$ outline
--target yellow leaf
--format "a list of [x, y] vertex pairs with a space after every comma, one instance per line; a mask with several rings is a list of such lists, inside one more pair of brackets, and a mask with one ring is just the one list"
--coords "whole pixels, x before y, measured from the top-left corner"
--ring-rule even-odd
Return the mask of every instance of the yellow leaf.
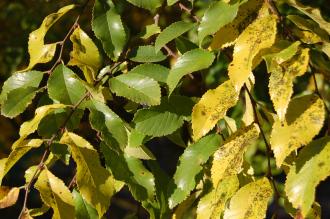
[[247, 92], [248, 91], [244, 91], [245, 99], [245, 109], [242, 119], [243, 123], [244, 121], [245, 126], [247, 126], [251, 124], [252, 122], [253, 124], [254, 119], [254, 115], [253, 106], [250, 98]]
[[221, 28], [216, 34], [212, 41], [211, 45], [210, 46], [213, 50], [227, 47], [233, 45], [235, 41], [238, 37], [241, 32], [255, 19], [256, 15], [254, 14], [256, 10], [262, 6], [263, 1], [261, 0], [250, 0], [240, 6], [236, 18], [230, 23]]
[[226, 177], [237, 174], [241, 171], [241, 167], [243, 162], [243, 156], [247, 148], [252, 142], [258, 138], [259, 134], [259, 129], [254, 123], [252, 125], [242, 128], [235, 133], [227, 139], [225, 143], [215, 152], [214, 157], [212, 164], [211, 171], [211, 175], [212, 181], [214, 186], [217, 186], [220, 181]]
[[15, 204], [18, 198], [19, 193], [20, 189], [16, 187], [10, 188], [5, 186], [1, 186], [0, 189], [0, 209], [3, 208], [5, 208], [11, 206]]
[[28, 67], [20, 71], [26, 71], [32, 69], [36, 64], [41, 63], [46, 63], [52, 60], [53, 57], [55, 53], [56, 47], [56, 43], [46, 44], [44, 44], [44, 38], [47, 32], [56, 21], [69, 11], [74, 8], [74, 5], [68, 5], [58, 10], [58, 12], [48, 15], [43, 21], [40, 27], [36, 30], [30, 33], [29, 37], [28, 46], [28, 50], [30, 57], [30, 61]]
[[267, 178], [263, 178], [248, 184], [242, 187], [231, 199], [230, 203], [229, 208], [225, 210], [224, 219], [263, 219], [266, 215], [267, 205], [272, 196], [272, 188]]
[[108, 208], [110, 204], [110, 200], [115, 191], [114, 184], [114, 180], [106, 169], [102, 167], [99, 160], [99, 156], [97, 152], [90, 143], [81, 137], [73, 133], [67, 132], [61, 137], [60, 143], [70, 146], [73, 158], [77, 165], [77, 184], [80, 192], [87, 202], [93, 206], [97, 211], [101, 218]]
[[275, 71], [271, 73], [269, 80], [269, 93], [275, 109], [278, 115], [280, 120], [283, 121], [285, 117], [286, 111], [291, 97], [293, 92], [293, 81], [295, 77], [303, 75], [307, 70], [309, 62], [309, 49], [300, 49], [298, 54], [288, 61], [281, 64], [277, 62], [277, 67]]
[[196, 142], [200, 138], [208, 133], [215, 125], [218, 121], [224, 117], [226, 113], [229, 108], [234, 106], [237, 102], [239, 93], [235, 89], [231, 81], [230, 80], [225, 82], [219, 86], [215, 89], [207, 91], [202, 97], [198, 103], [194, 106], [192, 114], [192, 118], [193, 138]]
[[291, 30], [294, 35], [300, 39], [303, 43], [310, 44], [314, 44], [322, 42], [322, 38], [315, 33], [307, 30], [300, 30], [296, 28], [292, 28]]
[[196, 192], [194, 193], [188, 197], [188, 198], [178, 205], [174, 212], [172, 216], [172, 219], [185, 219], [190, 212], [191, 212], [191, 208], [193, 204], [196, 200], [200, 192]]
[[318, 97], [314, 95], [309, 95], [293, 99], [292, 99], [289, 105], [285, 120], [282, 123], [277, 117], [273, 125], [270, 139], [271, 147], [274, 153], [276, 160], [276, 164], [279, 168], [281, 166], [285, 158], [293, 151], [307, 144], [312, 140], [314, 136], [318, 134], [322, 127], [325, 117], [325, 107], [322, 100]]
[[40, 192], [40, 196], [44, 203], [53, 208], [53, 219], [70, 219], [74, 218], [75, 214], [74, 204], [72, 195], [70, 191], [66, 186], [62, 180], [58, 178], [54, 175], [46, 168], [41, 171], [41, 172], [35, 184], [35, 188]]
[[235, 86], [236, 90], [240, 90], [240, 89], [247, 80], [252, 71], [254, 57], [263, 49], [271, 47], [275, 41], [276, 33], [276, 25], [277, 25], [275, 16], [267, 16], [265, 17], [259, 18], [247, 27], [239, 37], [236, 42], [233, 55], [233, 60], [229, 66], [228, 69], [229, 78], [232, 80]]
[[68, 65], [75, 65], [79, 67], [83, 71], [86, 81], [91, 84], [94, 82], [96, 75], [98, 71], [101, 66], [101, 58], [98, 49], [89, 36], [79, 27], [77, 27], [70, 37], [73, 44], [73, 50], [70, 54], [70, 60]]
[[234, 175], [224, 179], [220, 182], [218, 184], [215, 188], [212, 188], [212, 190], [200, 199], [197, 209], [197, 219], [219, 219], [222, 213], [225, 209], [225, 205], [227, 201], [231, 198], [238, 189], [239, 187], [239, 181], [236, 175]]
[[48, 105], [42, 106], [36, 109], [35, 113], [35, 117], [32, 120], [25, 122], [22, 124], [19, 132], [20, 136], [27, 136], [30, 134], [31, 134], [36, 131], [40, 122], [46, 115], [50, 113], [56, 109], [61, 109], [66, 107], [66, 105], [60, 104], [50, 104], [52, 105]]

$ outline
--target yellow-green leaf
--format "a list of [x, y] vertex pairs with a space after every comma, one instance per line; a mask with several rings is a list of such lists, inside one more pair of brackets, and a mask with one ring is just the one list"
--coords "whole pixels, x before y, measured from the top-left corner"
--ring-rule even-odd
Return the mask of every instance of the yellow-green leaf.
[[215, 89], [211, 89], [206, 92], [202, 97], [198, 103], [194, 106], [192, 114], [192, 118], [193, 138], [195, 141], [208, 133], [215, 125], [218, 121], [224, 117], [228, 109], [234, 106], [237, 102], [239, 93], [235, 89], [231, 81], [230, 80], [225, 82], [219, 86]]
[[18, 198], [19, 193], [20, 189], [16, 187], [10, 188], [5, 186], [1, 186], [0, 189], [0, 209], [3, 208], [5, 208], [11, 206], [15, 204]]
[[86, 79], [88, 83], [93, 83], [95, 79], [96, 75], [98, 71], [101, 66], [101, 58], [98, 49], [94, 43], [84, 31], [78, 27], [77, 27], [70, 37], [73, 44], [73, 50], [70, 54], [71, 59], [67, 65], [75, 65], [79, 67], [83, 72]]
[[301, 150], [295, 163], [290, 169], [287, 178], [285, 185], [285, 191], [287, 196], [289, 200], [295, 208], [300, 209], [302, 215], [307, 218], [306, 216], [311, 209], [314, 201], [315, 197], [316, 188], [319, 183], [327, 178], [330, 174], [329, 155], [330, 157], [330, 140], [329, 136], [316, 140], [312, 142], [307, 146]]
[[248, 93], [247, 92], [247, 91], [244, 92], [245, 98], [245, 110], [243, 115], [242, 120], [246, 126], [251, 125], [249, 124], [253, 123], [254, 119], [254, 115], [253, 106], [250, 98]]
[[52, 219], [70, 219], [74, 218], [74, 206], [73, 199], [72, 195], [70, 191], [66, 186], [63, 181], [54, 175], [45, 167], [40, 174], [35, 184], [35, 187], [40, 193], [41, 198], [43, 202], [52, 208], [54, 213]]
[[230, 203], [229, 208], [225, 210], [224, 215], [224, 219], [263, 219], [266, 215], [267, 205], [272, 196], [273, 191], [271, 186], [267, 178], [263, 178], [248, 184], [242, 187], [231, 199]]
[[215, 152], [214, 157], [212, 164], [211, 171], [211, 176], [213, 184], [216, 187], [220, 181], [226, 177], [238, 174], [241, 170], [241, 168], [243, 161], [243, 156], [247, 148], [252, 142], [258, 138], [259, 134], [259, 128], [254, 124], [240, 129], [227, 139], [225, 143]]
[[77, 165], [77, 183], [79, 190], [81, 194], [86, 200], [90, 204], [97, 210], [99, 216], [102, 217], [108, 208], [110, 204], [110, 200], [115, 190], [114, 185], [114, 180], [106, 169], [102, 167], [100, 162], [98, 153], [91, 144], [81, 137], [73, 133], [67, 132], [61, 137], [60, 143], [69, 145], [72, 153], [73, 158]]
[[270, 139], [271, 147], [274, 153], [276, 160], [276, 164], [279, 168], [281, 166], [285, 158], [293, 151], [307, 144], [312, 141], [313, 137], [317, 135], [322, 128], [325, 117], [325, 107], [323, 101], [318, 97], [314, 95], [308, 95], [292, 99], [289, 105], [285, 119], [282, 123], [277, 117], [273, 125]]
[[252, 72], [253, 62], [254, 57], [258, 54], [260, 50], [271, 47], [275, 41], [276, 33], [276, 25], [277, 25], [275, 16], [266, 16], [257, 19], [244, 30], [243, 32], [238, 38], [234, 47], [233, 60], [228, 68], [228, 73], [230, 78], [233, 82], [235, 86], [236, 90], [241, 90], [240, 89], [247, 80], [249, 76]]
[[56, 21], [69, 11], [74, 8], [74, 5], [67, 5], [56, 12], [49, 15], [44, 19], [40, 27], [36, 30], [30, 33], [29, 37], [28, 46], [28, 50], [30, 57], [30, 61], [28, 67], [22, 70], [22, 71], [26, 71], [32, 69], [36, 64], [41, 63], [46, 63], [52, 60], [53, 56], [55, 55], [56, 47], [57, 43], [45, 44], [44, 42], [44, 38], [47, 32]]
[[30, 134], [31, 134], [36, 131], [41, 120], [47, 115], [56, 109], [61, 109], [66, 107], [65, 105], [61, 104], [50, 104], [52, 105], [48, 105], [42, 106], [36, 109], [35, 113], [35, 117], [31, 120], [23, 123], [20, 128], [19, 134], [23, 137], [23, 136], [27, 136]]
[[218, 184], [215, 188], [212, 188], [212, 190], [200, 199], [197, 209], [197, 219], [219, 219], [222, 213], [225, 209], [226, 202], [231, 198], [238, 189], [239, 187], [239, 181], [236, 175], [234, 175], [224, 179], [220, 182]]

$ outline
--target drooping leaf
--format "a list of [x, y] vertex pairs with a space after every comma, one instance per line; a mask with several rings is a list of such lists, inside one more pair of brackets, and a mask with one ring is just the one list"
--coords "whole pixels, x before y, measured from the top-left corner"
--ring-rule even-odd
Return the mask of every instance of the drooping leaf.
[[322, 41], [321, 37], [319, 36], [315, 33], [310, 31], [302, 30], [299, 29], [294, 27], [291, 31], [293, 35], [299, 39], [304, 43], [309, 44], [314, 44], [321, 43]]
[[242, 169], [243, 159], [244, 154], [248, 147], [258, 138], [259, 134], [259, 129], [256, 124], [251, 124], [251, 125], [240, 129], [228, 138], [220, 148], [215, 152], [212, 164], [211, 171], [211, 176], [213, 184], [216, 187], [222, 179], [240, 173]]
[[140, 46], [136, 48], [133, 49], [129, 55], [129, 59], [132, 61], [137, 62], [142, 62], [140, 63], [146, 62], [150, 63], [155, 62], [159, 62], [165, 60], [166, 58], [162, 51], [160, 51], [156, 52], [155, 47], [151, 45], [147, 45], [145, 46]]
[[199, 43], [201, 44], [203, 40], [206, 36], [211, 35], [218, 31], [221, 28], [232, 21], [233, 21], [237, 14], [238, 9], [240, 5], [242, 2], [237, 1], [237, 2], [233, 4], [229, 4], [223, 1], [219, 1], [211, 4], [207, 10], [205, 12], [200, 24], [198, 28], [198, 33]]
[[143, 145], [143, 140], [144, 140], [146, 136], [143, 134], [134, 129], [128, 134], [128, 140], [127, 145], [124, 150], [125, 154], [132, 157], [139, 159], [146, 160], [154, 160], [156, 159], [154, 155], [152, 153], [147, 147]]
[[224, 219], [229, 219], [233, 218], [238, 219], [263, 219], [266, 215], [267, 205], [270, 200], [272, 196], [273, 191], [271, 186], [267, 178], [263, 178], [248, 184], [239, 189], [237, 193], [232, 197], [230, 203], [229, 208], [225, 210], [224, 215]]
[[58, 12], [54, 13], [51, 14], [45, 17], [40, 27], [36, 30], [30, 33], [29, 37], [28, 46], [28, 51], [30, 56], [30, 60], [29, 65], [24, 69], [20, 71], [26, 71], [32, 69], [36, 64], [41, 63], [46, 63], [50, 61], [51, 61], [55, 54], [56, 48], [56, 43], [46, 44], [44, 42], [44, 38], [47, 32], [51, 27], [59, 19], [65, 14], [69, 11], [74, 8], [74, 5], [68, 5], [58, 10]]
[[171, 69], [168, 76], [167, 81], [167, 83], [169, 87], [169, 92], [172, 93], [172, 92], [177, 85], [180, 80], [184, 75], [207, 68], [211, 65], [215, 57], [212, 53], [205, 50], [199, 49], [195, 49], [185, 53], [177, 59], [176, 63], [174, 65]]
[[167, 5], [170, 6], [178, 2], [180, 0], [167, 0]]
[[162, 5], [163, 0], [127, 0], [127, 1], [136, 6], [142, 8], [146, 9], [152, 12], [153, 12]]
[[173, 95], [170, 98], [164, 97], [162, 99], [161, 105], [147, 109], [142, 109], [137, 112], [134, 117], [133, 121], [135, 125], [136, 130], [147, 135], [158, 137], [167, 135], [172, 133], [183, 125], [184, 120], [188, 120], [192, 108], [194, 103], [189, 98], [181, 96]]
[[218, 121], [224, 117], [228, 109], [235, 105], [238, 99], [239, 93], [235, 89], [231, 81], [229, 80], [220, 85], [215, 89], [211, 89], [206, 92], [202, 97], [198, 103], [194, 106], [192, 114], [193, 139], [196, 140], [205, 135], [215, 126]]
[[146, 76], [155, 80], [159, 82], [166, 83], [169, 72], [169, 69], [161, 65], [157, 64], [150, 63], [146, 63], [137, 66], [129, 71], [129, 73], [141, 74], [142, 75]]
[[248, 26], [238, 38], [234, 47], [233, 60], [228, 68], [228, 72], [229, 78], [233, 81], [236, 90], [239, 90], [248, 79], [248, 78], [252, 72], [253, 61], [254, 57], [258, 54], [260, 50], [271, 47], [275, 41], [276, 33], [276, 18], [273, 16], [267, 16], [256, 19], [253, 23]]
[[143, 39], [147, 39], [152, 36], [161, 32], [161, 30], [159, 26], [155, 24], [150, 24], [149, 26], [148, 24], [142, 32], [140, 37]]
[[176, 171], [173, 178], [173, 186], [169, 188], [169, 192], [170, 196], [168, 200], [169, 206], [172, 209], [178, 204], [185, 200], [190, 193], [196, 186], [196, 177], [198, 173], [202, 170], [202, 166], [209, 158], [215, 151], [219, 146], [221, 142], [219, 135], [212, 134], [201, 139], [197, 142], [187, 147], [184, 152], [180, 157], [179, 163]]
[[242, 123], [243, 121], [246, 126], [247, 126], [251, 124], [252, 122], [253, 124], [254, 119], [254, 115], [253, 106], [249, 95], [246, 90], [244, 93], [245, 99], [245, 109], [244, 113], [242, 117]]
[[128, 74], [123, 74], [116, 77], [111, 78], [109, 81], [109, 87], [112, 92], [116, 93], [116, 95], [125, 97], [137, 103], [148, 105], [159, 105], [160, 103], [161, 93], [159, 84], [153, 79], [149, 77], [140, 74], [132, 73], [126, 73]]
[[66, 186], [62, 180], [58, 178], [54, 175], [46, 168], [41, 171], [41, 172], [35, 184], [35, 188], [40, 192], [40, 196], [44, 203], [53, 208], [53, 218], [70, 219], [74, 218], [74, 205], [72, 195], [70, 191]]
[[87, 82], [92, 84], [96, 77], [98, 71], [101, 66], [101, 58], [98, 49], [92, 40], [80, 27], [77, 27], [71, 35], [70, 39], [73, 44], [73, 49], [70, 55], [70, 60], [68, 65], [75, 65], [79, 67], [83, 71], [85, 78]]
[[201, 198], [198, 204], [197, 211], [196, 210], [197, 215], [197, 219], [206, 219], [204, 218], [215, 219], [220, 218], [221, 215], [225, 209], [225, 206], [227, 202], [234, 194], [238, 189], [239, 187], [239, 183], [238, 179], [236, 175], [234, 175], [224, 179], [220, 182], [218, 184], [215, 188], [212, 188], [212, 190]]
[[40, 147], [43, 142], [41, 139], [26, 139], [22, 137], [13, 143], [12, 148], [12, 150], [8, 157], [3, 162], [1, 166], [0, 179], [0, 185], [3, 178], [14, 165], [21, 158], [29, 151], [34, 148], [36, 148]]
[[104, 50], [109, 57], [115, 61], [116, 61], [123, 51], [127, 41], [127, 38], [124, 26], [122, 22], [121, 17], [117, 12], [114, 6], [109, 4], [105, 1], [97, 0], [95, 3], [93, 11], [92, 28], [95, 35], [102, 43]]
[[113, 186], [113, 179], [107, 170], [101, 166], [97, 152], [90, 143], [81, 137], [73, 133], [67, 132], [63, 134], [63, 135], [60, 141], [61, 144], [66, 144], [70, 147], [72, 154], [73, 158], [77, 165], [77, 184], [80, 192], [87, 202], [93, 206], [97, 211], [100, 218], [105, 213], [108, 208], [110, 204], [110, 200], [115, 190]]
[[31, 218], [26, 218], [28, 219], [32, 219], [33, 216], [34, 217], [40, 216], [46, 213], [50, 208], [48, 205], [44, 204], [41, 204], [43, 205], [39, 208], [33, 208], [28, 210], [29, 215]]
[[98, 219], [99, 217], [96, 210], [89, 204], [86, 201], [81, 195], [78, 191], [74, 190], [72, 191], [75, 207], [75, 215], [77, 219]]
[[15, 204], [18, 198], [19, 193], [20, 189], [16, 187], [10, 188], [11, 187], [1, 186], [0, 189], [0, 209], [4, 208], [9, 207]]
[[306, 216], [309, 211], [310, 210], [315, 199], [315, 194], [317, 185], [322, 181], [326, 179], [330, 174], [329, 155], [330, 157], [330, 139], [328, 136], [316, 140], [312, 142], [300, 151], [298, 157], [295, 161], [295, 164], [290, 168], [285, 185], [285, 191], [287, 196], [289, 200], [295, 208], [300, 209], [302, 215], [307, 218]]
[[25, 122], [21, 125], [19, 133], [21, 137], [26, 136], [36, 131], [38, 127], [41, 120], [47, 115], [57, 109], [62, 109], [66, 107], [65, 105], [61, 104], [50, 104], [52, 105], [48, 105], [42, 106], [40, 107], [35, 110], [35, 116], [32, 120]]
[[155, 43], [155, 49], [157, 53], [163, 46], [164, 46], [169, 42], [183, 34], [188, 31], [194, 27], [194, 23], [190, 23], [183, 21], [179, 21], [171, 24], [162, 31], [157, 37]]
[[47, 84], [49, 97], [53, 100], [61, 103], [70, 105], [74, 105], [79, 102], [86, 92], [86, 90], [83, 84], [80, 80], [76, 74], [67, 67], [62, 64], [57, 66], [48, 80]]
[[314, 95], [308, 95], [292, 99], [287, 110], [286, 119], [282, 122], [278, 119], [276, 119], [273, 125], [270, 139], [271, 147], [274, 153], [276, 160], [276, 164], [279, 168], [281, 166], [285, 158], [293, 151], [307, 144], [312, 141], [313, 137], [317, 135], [322, 128], [325, 117], [325, 107], [323, 101], [318, 97]]

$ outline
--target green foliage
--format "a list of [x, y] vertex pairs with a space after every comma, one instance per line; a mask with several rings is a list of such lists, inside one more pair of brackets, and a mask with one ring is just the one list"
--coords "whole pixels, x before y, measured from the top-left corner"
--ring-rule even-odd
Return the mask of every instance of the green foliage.
[[[330, 175], [329, 149], [330, 61], [330, 25], [317, 8], [306, 6], [296, 0], [272, 1], [252, 0], [228, 1], [129, 0], [125, 1], [96, 0], [94, 4], [87, 2], [82, 6], [68, 5], [45, 17], [42, 23], [29, 35], [28, 44], [29, 62], [23, 70], [14, 73], [4, 82], [0, 96], [1, 114], [14, 120], [20, 125], [19, 138], [12, 145], [9, 155], [0, 160], [0, 209], [15, 205], [20, 190], [25, 190], [25, 200], [20, 218], [34, 218], [52, 209], [53, 218], [103, 218], [108, 216], [112, 198], [116, 201], [117, 194], [126, 188], [153, 219], [180, 218], [264, 218], [269, 204], [282, 205], [292, 217], [321, 218], [319, 205], [315, 200], [315, 192], [318, 184]], [[25, 166], [25, 186], [4, 186], [7, 176], [18, 161], [25, 160], [28, 151], [44, 151], [39, 162]], [[153, 145], [161, 142], [165, 138], [184, 148], [172, 177], [162, 166], [170, 166], [171, 154], [164, 160]], [[73, 11], [75, 21], [60, 41], [48, 43], [47, 32], [57, 32], [56, 23], [60, 18], [66, 21], [68, 11]], [[38, 191], [43, 205], [29, 210], [29, 194], [33, 186]], [[62, 162], [72, 176], [70, 181], [59, 175], [52, 168]], [[287, 175], [284, 183], [277, 181], [277, 174]]]

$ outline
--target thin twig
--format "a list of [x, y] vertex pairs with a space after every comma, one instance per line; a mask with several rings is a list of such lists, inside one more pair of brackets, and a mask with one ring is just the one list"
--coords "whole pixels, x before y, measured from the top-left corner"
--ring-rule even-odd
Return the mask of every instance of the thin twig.
[[181, 3], [178, 4], [181, 10], [186, 12], [193, 17], [196, 22], [200, 23], [200, 20], [197, 16], [192, 13], [192, 9], [187, 8], [186, 6]]
[[172, 51], [169, 47], [165, 45], [164, 47], [167, 52], [167, 55], [170, 56], [171, 56], [176, 59], [178, 58], [177, 54]]
[[75, 174], [69, 184], [68, 187], [70, 189], [74, 187], [76, 183], [76, 174]]

